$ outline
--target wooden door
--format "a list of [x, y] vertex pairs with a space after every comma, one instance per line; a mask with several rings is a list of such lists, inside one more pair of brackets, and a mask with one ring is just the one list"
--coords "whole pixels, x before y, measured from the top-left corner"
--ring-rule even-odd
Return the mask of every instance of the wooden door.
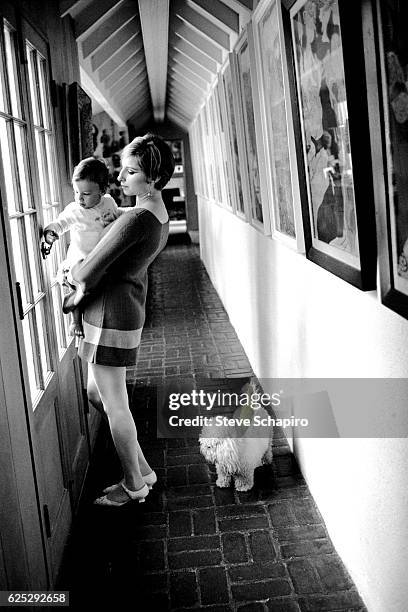
[[73, 514], [77, 506], [89, 459], [89, 441], [79, 362], [72, 338], [68, 337], [66, 317], [61, 312], [62, 293], [55, 277], [57, 268], [65, 253], [63, 240], [53, 247], [52, 255], [45, 261], [40, 256], [40, 227], [55, 219], [62, 208], [60, 177], [61, 160], [57, 153], [53, 111], [50, 93], [50, 67], [46, 41], [24, 20], [17, 31], [12, 17], [2, 22], [1, 45], [3, 69], [0, 106], [1, 172], [2, 201], [6, 209], [6, 239], [12, 262], [12, 269], [19, 306], [18, 342], [23, 356], [23, 381], [31, 407], [29, 418], [33, 445], [33, 453], [50, 575], [50, 584], [54, 583], [61, 561]]

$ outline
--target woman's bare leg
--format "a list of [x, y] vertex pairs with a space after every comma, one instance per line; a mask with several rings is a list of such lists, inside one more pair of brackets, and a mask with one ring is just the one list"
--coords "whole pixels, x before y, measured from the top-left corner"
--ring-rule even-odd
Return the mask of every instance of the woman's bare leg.
[[[137, 433], [135, 424], [129, 408], [126, 384], [126, 367], [118, 367], [104, 366], [97, 364], [89, 364], [89, 369], [98, 391], [108, 418], [113, 441], [123, 469], [125, 483], [128, 488], [135, 491], [141, 489], [144, 485], [139, 463]], [[126, 493], [119, 487], [108, 494], [108, 498], [114, 501], [125, 501]]]
[[[88, 369], [87, 392], [88, 398], [91, 403], [102, 415], [106, 419], [108, 418], [103, 405], [93, 374], [93, 370], [90, 366]], [[142, 476], [146, 476], [152, 472], [152, 469], [148, 463], [144, 455], [138, 440], [137, 441], [137, 449], [139, 465]]]

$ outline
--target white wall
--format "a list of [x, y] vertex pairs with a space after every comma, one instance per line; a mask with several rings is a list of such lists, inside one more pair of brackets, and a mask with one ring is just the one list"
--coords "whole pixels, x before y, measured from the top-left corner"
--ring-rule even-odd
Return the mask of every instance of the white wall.
[[[343, 378], [364, 377], [371, 378], [408, 377], [408, 321], [386, 308], [378, 301], [376, 292], [364, 293], [319, 267], [300, 255], [259, 232], [219, 206], [199, 198], [199, 217], [201, 256], [211, 279], [221, 298], [258, 378], [287, 377]], [[408, 582], [405, 577], [408, 564], [408, 439], [373, 438], [307, 439], [295, 439], [295, 452], [306, 480], [324, 518], [335, 547], [342, 558], [370, 612], [406, 612], [408, 598]], [[401, 401], [392, 416], [406, 422], [405, 405]], [[335, 417], [341, 422], [341, 409], [334, 407]]]

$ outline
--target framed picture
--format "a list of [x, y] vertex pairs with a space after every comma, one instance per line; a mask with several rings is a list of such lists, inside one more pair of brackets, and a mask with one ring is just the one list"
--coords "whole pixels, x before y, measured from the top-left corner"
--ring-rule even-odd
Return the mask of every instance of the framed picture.
[[[374, 169], [379, 253], [380, 289], [383, 303], [408, 319], [408, 108], [408, 43], [406, 38], [405, 27], [408, 17], [408, 5], [397, 0], [377, 1], [374, 5], [374, 13], [368, 10], [364, 13], [365, 21], [365, 40], [369, 50], [367, 54], [368, 69], [372, 74], [369, 90], [371, 127], [371, 146]], [[374, 30], [376, 37], [371, 36]]]
[[259, 87], [263, 94], [260, 98], [260, 110], [266, 168], [266, 180], [270, 205], [271, 230], [272, 236], [299, 251], [304, 251], [303, 230], [296, 155], [288, 78], [288, 70], [285, 50], [280, 0], [261, 0], [254, 13], [253, 28], [255, 54]]
[[[368, 153], [369, 133], [361, 14], [350, 7], [351, 3], [341, 3], [337, 0], [297, 0], [290, 9], [290, 18], [296, 81], [298, 96], [302, 150], [306, 185], [302, 197], [306, 252], [306, 257], [359, 288], [366, 290], [375, 288], [376, 270], [376, 249], [371, 158]], [[356, 172], [352, 165], [356, 161]]]
[[229, 156], [231, 164], [232, 178], [233, 183], [230, 187], [234, 194], [234, 212], [239, 216], [246, 219], [245, 196], [243, 190], [244, 181], [243, 181], [241, 164], [239, 155], [239, 151], [243, 146], [240, 141], [240, 137], [238, 133], [238, 126], [237, 107], [238, 105], [236, 91], [234, 88], [231, 61], [234, 62], [234, 54], [230, 53], [227, 61], [221, 71], [221, 78], [223, 98], [224, 121], [228, 127]]
[[215, 98], [215, 91], [213, 87], [207, 103], [208, 115], [209, 120], [210, 134], [212, 153], [212, 164], [214, 179], [215, 200], [217, 204], [222, 204], [223, 198], [221, 174], [222, 164], [220, 155], [219, 144], [218, 122], [217, 117], [214, 96]]
[[247, 196], [249, 200], [249, 217], [253, 225], [265, 233], [270, 233], [269, 213], [266, 203], [268, 199], [265, 183], [262, 183], [262, 173], [264, 178], [266, 173], [261, 171], [260, 165], [264, 158], [262, 147], [262, 129], [260, 122], [258, 87], [256, 76], [252, 30], [252, 24], [248, 23], [237, 43], [235, 50], [237, 61], [239, 89], [243, 121], [244, 153], [246, 167], [247, 189]]
[[68, 92], [68, 108], [71, 162], [72, 166], [77, 165], [81, 159], [92, 156], [94, 151], [93, 140], [92, 107], [91, 99], [80, 86], [76, 81], [69, 85]]
[[202, 158], [202, 185], [203, 189], [201, 195], [207, 199], [209, 198], [209, 184], [208, 167], [206, 163], [207, 156], [206, 149], [206, 145], [204, 127], [204, 108], [203, 106], [198, 115], [198, 135], [201, 148]]
[[[231, 132], [229, 116], [227, 109], [223, 77], [221, 72], [217, 83], [220, 123], [222, 127], [221, 135], [221, 144], [223, 153], [225, 178], [227, 193], [227, 206], [232, 213], [237, 209], [237, 192], [236, 188], [237, 182], [235, 176], [235, 163], [232, 143], [231, 142]], [[227, 69], [225, 65], [224, 70]]]
[[228, 159], [228, 150], [226, 128], [221, 108], [220, 91], [220, 85], [217, 80], [214, 90], [213, 103], [214, 101], [214, 116], [215, 122], [214, 126], [215, 132], [215, 140], [217, 147], [218, 160], [217, 163], [220, 169], [220, 174], [222, 197], [221, 204], [229, 210], [232, 210], [233, 204], [233, 196], [231, 192], [232, 183], [230, 166]]

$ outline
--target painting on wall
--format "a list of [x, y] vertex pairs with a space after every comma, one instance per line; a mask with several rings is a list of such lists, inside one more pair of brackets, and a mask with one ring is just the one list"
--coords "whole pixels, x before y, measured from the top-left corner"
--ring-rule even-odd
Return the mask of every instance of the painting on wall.
[[251, 78], [251, 72], [250, 49], [247, 29], [245, 30], [237, 46], [236, 51], [242, 108], [246, 159], [246, 172], [248, 180], [247, 188], [250, 205], [250, 216], [255, 225], [263, 229], [264, 223], [264, 217], [262, 205], [261, 183], [260, 178], [255, 120], [253, 93], [253, 82]]
[[234, 175], [235, 205], [234, 209], [237, 214], [245, 217], [245, 209], [243, 189], [239, 155], [238, 134], [238, 129], [236, 113], [236, 109], [234, 106], [234, 97], [232, 73], [230, 62], [228, 61], [225, 66], [222, 75], [223, 90], [225, 98], [225, 119], [228, 125], [230, 151], [231, 159]]
[[92, 156], [94, 152], [92, 111], [92, 103], [90, 98], [80, 86], [78, 83], [74, 82], [69, 85], [68, 92], [68, 105], [69, 127], [71, 162], [73, 166], [77, 165], [81, 159]]
[[[408, 318], [408, 43], [405, 30], [408, 17], [408, 6], [396, 0], [387, 0], [377, 3], [381, 65], [382, 98], [383, 104], [381, 111], [384, 117], [385, 166], [386, 192], [385, 210], [383, 216], [383, 226], [381, 234], [387, 238], [383, 241], [379, 240], [380, 248], [384, 247], [380, 257], [380, 268], [382, 300], [388, 306]], [[381, 165], [378, 172], [382, 172]]]
[[[358, 29], [358, 15], [353, 15], [351, 27], [343, 37], [343, 24], [347, 24], [350, 19], [341, 18], [339, 0], [297, 0], [290, 10], [291, 27], [301, 125], [308, 205], [307, 210], [313, 253], [319, 253], [316, 262], [361, 288], [372, 288], [375, 284], [374, 259], [367, 262], [371, 273], [367, 275], [365, 253], [367, 240], [372, 246], [373, 222], [370, 206], [370, 179], [364, 192], [361, 187], [365, 169], [360, 164], [361, 143], [364, 131], [368, 129], [367, 113], [364, 117], [364, 97], [360, 96], [360, 110], [354, 100], [353, 113], [349, 111], [349, 96], [358, 84], [358, 80], [350, 81], [354, 87], [347, 86], [343, 44], [345, 40], [350, 48], [349, 55], [348, 74], [352, 75], [354, 63], [360, 79], [360, 91], [364, 91], [364, 63], [359, 63], [362, 56], [355, 36], [362, 40], [362, 33]], [[356, 124], [357, 115], [361, 117], [355, 139], [350, 125], [352, 116]], [[353, 165], [354, 155], [359, 160], [358, 179]], [[357, 183], [360, 183], [361, 199], [357, 201]]]
[[297, 166], [291, 109], [287, 67], [283, 36], [281, 8], [280, 0], [261, 0], [254, 14], [254, 36], [259, 86], [263, 93], [261, 97], [261, 114], [267, 162], [267, 175], [269, 186], [272, 229], [272, 235], [300, 251], [304, 248]]

